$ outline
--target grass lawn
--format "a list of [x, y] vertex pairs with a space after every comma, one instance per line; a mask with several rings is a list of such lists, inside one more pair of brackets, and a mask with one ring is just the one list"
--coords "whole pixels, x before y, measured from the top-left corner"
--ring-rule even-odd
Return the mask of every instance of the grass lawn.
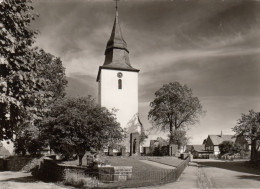
[[[155, 166], [149, 165], [138, 160], [138, 158], [126, 157], [120, 157], [102, 156], [101, 159], [106, 160], [113, 166], [132, 166], [133, 168], [133, 172], [143, 172], [144, 170], [148, 172], [157, 171], [161, 169], [161, 170], [165, 170], [166, 169], [159, 168]], [[65, 164], [72, 165], [78, 165], [78, 160], [73, 160], [75, 161], [70, 161], [64, 162]], [[83, 166], [86, 165], [86, 158], [84, 157], [82, 161], [82, 164]]]
[[185, 161], [174, 157], [149, 157], [148, 159], [149, 161], [153, 161], [159, 163], [171, 166], [176, 167], [182, 163], [183, 162]]
[[[109, 183], [103, 185], [103, 187], [116, 187], [121, 186], [125, 188], [126, 187], [136, 187], [152, 185], [156, 185], [164, 183], [173, 182], [176, 178], [175, 167], [179, 164], [183, 162], [184, 161], [173, 157], [134, 157], [106, 156], [102, 156], [101, 159], [106, 160], [113, 166], [131, 166], [133, 167], [132, 178], [129, 180], [123, 182]], [[173, 166], [173, 169], [165, 169], [145, 163], [139, 160], [139, 159], [143, 159], [152, 161], [165, 164], [168, 165]], [[64, 162], [65, 164], [74, 165], [78, 165], [78, 160], [74, 160], [76, 161], [72, 161]], [[86, 165], [86, 158], [83, 158], [83, 166]]]

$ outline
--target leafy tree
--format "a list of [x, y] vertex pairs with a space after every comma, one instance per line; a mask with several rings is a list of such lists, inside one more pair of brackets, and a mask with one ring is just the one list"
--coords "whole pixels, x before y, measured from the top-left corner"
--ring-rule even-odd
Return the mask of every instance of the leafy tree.
[[41, 135], [39, 128], [31, 124], [29, 124], [22, 128], [19, 128], [19, 130], [16, 135], [16, 137], [14, 143], [15, 150], [14, 150], [16, 154], [26, 155], [26, 153], [28, 153], [32, 155], [39, 155], [43, 149], [47, 147], [48, 145], [44, 139], [46, 138], [42, 138]]
[[232, 141], [223, 141], [219, 146], [220, 154], [223, 155], [227, 153], [233, 154], [241, 152], [242, 148], [241, 146], [237, 144]]
[[250, 114], [242, 114], [241, 118], [238, 120], [237, 124], [233, 129], [237, 136], [244, 136], [246, 140], [251, 141], [251, 159], [252, 161], [256, 161], [257, 159], [257, 151], [259, 150], [260, 132], [260, 112], [255, 112], [254, 110], [250, 110], [249, 113]]
[[181, 146], [183, 146], [187, 145], [189, 139], [186, 135], [186, 131], [184, 130], [175, 130], [171, 132], [169, 136], [168, 136], [172, 144], [174, 144], [178, 145], [179, 150]]
[[[13, 138], [14, 134], [17, 135], [16, 139], [22, 139], [23, 133], [29, 133], [34, 134], [30, 130], [32, 125], [36, 125], [48, 110], [48, 107], [56, 98], [64, 96], [64, 89], [66, 82], [64, 71], [60, 59], [53, 56], [41, 50], [32, 47], [37, 32], [30, 27], [30, 23], [34, 19], [36, 15], [33, 11], [33, 8], [30, 0], [5, 0], [0, 3], [0, 46], [0, 107], [1, 111], [0, 116], [0, 140], [11, 139]], [[28, 129], [24, 127], [28, 125]]]
[[42, 94], [42, 98], [45, 98], [45, 105], [42, 105], [42, 103], [37, 104], [33, 102], [35, 99], [28, 99], [27, 102], [31, 100], [31, 102], [38, 111], [36, 112], [38, 119], [35, 119], [29, 122], [21, 123], [19, 128], [17, 129], [16, 136], [14, 143], [15, 151], [17, 153], [21, 153], [23, 154], [27, 152], [34, 155], [39, 153], [43, 149], [48, 146], [48, 143], [44, 143], [45, 140], [42, 140], [42, 136], [41, 129], [39, 126], [41, 123], [41, 119], [46, 116], [50, 106], [54, 103], [57, 99], [65, 97], [65, 87], [67, 83], [65, 72], [64, 68], [60, 59], [55, 57], [49, 53], [44, 52], [44, 50], [35, 48], [34, 51], [34, 56], [36, 57], [38, 64], [41, 64], [43, 69], [37, 69], [37, 76], [48, 81], [48, 85], [42, 87], [41, 90]]
[[106, 109], [101, 107], [95, 103], [91, 96], [85, 98], [67, 98], [59, 100], [52, 106], [51, 111], [45, 121], [45, 124], [43, 125], [44, 131], [48, 137], [50, 142], [50, 146], [55, 152], [60, 153], [66, 156], [73, 155], [75, 152], [79, 158], [79, 165], [83, 164], [82, 163], [82, 159], [86, 151], [92, 148], [96, 151], [110, 146], [115, 143], [119, 143], [123, 139], [124, 135], [124, 131], [116, 120], [114, 114]]
[[161, 88], [155, 93], [155, 98], [150, 104], [151, 110], [149, 111], [148, 118], [152, 121], [153, 127], [159, 129], [163, 131], [169, 131], [171, 135], [174, 130], [182, 129], [190, 125], [194, 125], [198, 120], [199, 115], [203, 112], [201, 103], [197, 97], [193, 97], [192, 90], [185, 85], [183, 87], [179, 82], [170, 83], [165, 85]]
[[0, 140], [13, 138], [13, 132], [19, 121], [26, 115], [24, 112], [27, 107], [22, 101], [29, 98], [34, 91], [33, 85], [37, 84], [41, 85], [41, 83], [32, 80], [34, 77], [33, 73], [35, 64], [32, 60], [30, 48], [34, 40], [36, 32], [29, 27], [30, 22], [34, 17], [32, 11], [32, 6], [27, 1], [17, 0], [5, 0], [0, 3], [0, 47], [0, 90], [1, 94], [0, 99], [0, 104], [2, 112], [0, 119], [1, 128], [0, 133]]
[[224, 141], [220, 144], [219, 145], [220, 154], [222, 155], [228, 153], [232, 153], [233, 151], [234, 142], [232, 141]]

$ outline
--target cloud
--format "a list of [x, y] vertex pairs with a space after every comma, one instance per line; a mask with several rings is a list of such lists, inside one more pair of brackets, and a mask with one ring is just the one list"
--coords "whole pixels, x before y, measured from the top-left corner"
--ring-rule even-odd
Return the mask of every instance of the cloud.
[[[155, 91], [164, 84], [175, 81], [188, 85], [201, 100], [208, 113], [201, 121], [200, 125], [189, 131], [193, 136], [193, 141], [197, 141], [210, 133], [214, 134], [219, 133], [221, 129], [226, 132], [230, 131], [231, 126], [241, 113], [251, 108], [259, 108], [259, 104], [256, 99], [260, 97], [259, 77], [260, 67], [259, 61], [260, 57], [260, 2], [243, 0], [239, 1], [235, 0], [225, 1], [214, 0], [168, 1], [126, 0], [119, 3], [119, 17], [124, 36], [130, 52], [130, 61], [133, 67], [140, 69], [139, 78], [139, 109], [142, 120], [146, 126], [150, 125], [147, 119], [149, 108], [149, 102], [153, 100]], [[36, 44], [45, 50], [61, 58], [65, 67], [69, 82], [67, 90], [68, 94], [74, 96], [85, 96], [89, 94], [97, 97], [97, 84], [95, 80], [99, 68], [104, 62], [104, 54], [106, 43], [110, 36], [114, 19], [115, 10], [112, 1], [101, 0], [97, 1], [67, 0], [57, 0], [53, 1], [39, 0], [35, 4], [36, 11], [41, 15], [32, 25], [40, 30]]]
[[193, 136], [193, 143], [202, 144], [203, 140], [210, 134], [220, 134], [220, 130], [225, 134], [234, 134], [232, 128], [236, 125], [237, 121], [241, 116], [242, 113], [248, 113], [249, 109], [253, 109], [256, 111], [260, 111], [260, 106], [259, 97], [245, 96], [213, 96], [209, 97], [200, 98], [204, 109], [207, 110], [206, 116], [202, 117], [199, 124], [195, 126], [191, 127], [191, 128], [188, 132], [189, 136]]
[[67, 96], [77, 97], [78, 96], [86, 96], [90, 95], [94, 97], [97, 101], [97, 83], [95, 82], [95, 78], [91, 77], [87, 75], [78, 74], [74, 73], [71, 77], [67, 77], [68, 82], [68, 86], [66, 89]]

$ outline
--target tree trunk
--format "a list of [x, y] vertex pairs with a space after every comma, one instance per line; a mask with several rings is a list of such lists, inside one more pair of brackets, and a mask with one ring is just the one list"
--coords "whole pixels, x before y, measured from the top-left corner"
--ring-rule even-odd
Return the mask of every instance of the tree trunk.
[[251, 143], [251, 161], [256, 161], [257, 159], [257, 155], [256, 144], [256, 140], [252, 140]]
[[80, 154], [78, 154], [79, 162], [79, 166], [82, 166], [82, 160], [84, 155]]

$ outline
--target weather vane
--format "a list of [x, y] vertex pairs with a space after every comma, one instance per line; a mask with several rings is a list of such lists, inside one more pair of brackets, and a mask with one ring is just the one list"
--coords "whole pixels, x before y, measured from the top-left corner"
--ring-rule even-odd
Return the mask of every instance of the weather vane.
[[118, 8], [118, 1], [120, 0], [114, 0], [116, 3], [116, 11]]

